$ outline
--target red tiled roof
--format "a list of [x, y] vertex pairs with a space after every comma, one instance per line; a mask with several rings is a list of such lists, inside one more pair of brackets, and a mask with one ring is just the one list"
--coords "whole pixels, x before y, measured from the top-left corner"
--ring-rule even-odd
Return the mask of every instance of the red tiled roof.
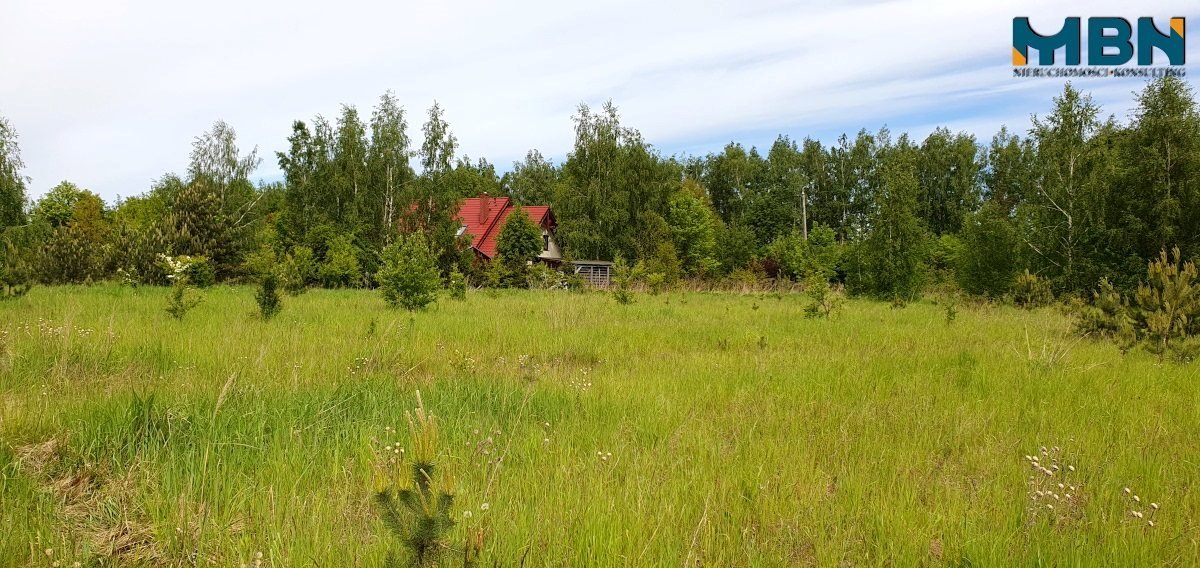
[[[472, 247], [487, 258], [495, 257], [497, 250], [497, 238], [508, 217], [515, 208], [510, 199], [506, 197], [476, 197], [464, 199], [459, 210], [458, 217], [465, 228], [465, 233], [472, 236]], [[553, 217], [548, 206], [524, 206], [523, 210], [535, 224], [541, 227], [553, 227]], [[485, 215], [483, 210], [485, 201], [488, 203]]]

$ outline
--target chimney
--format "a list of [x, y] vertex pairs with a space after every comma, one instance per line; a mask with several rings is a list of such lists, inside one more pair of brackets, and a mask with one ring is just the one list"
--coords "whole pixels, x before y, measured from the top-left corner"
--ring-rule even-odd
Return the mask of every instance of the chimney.
[[485, 223], [489, 216], [491, 207], [491, 197], [485, 192], [479, 196], [479, 223], [481, 224]]

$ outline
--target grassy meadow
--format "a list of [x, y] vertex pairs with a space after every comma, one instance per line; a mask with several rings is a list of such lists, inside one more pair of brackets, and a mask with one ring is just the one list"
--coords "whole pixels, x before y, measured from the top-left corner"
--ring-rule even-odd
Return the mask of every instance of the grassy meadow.
[[[0, 566], [375, 566], [402, 547], [380, 521], [374, 502], [380, 463], [411, 442], [405, 417], [421, 398], [440, 426], [442, 461], [456, 488], [452, 545], [483, 530], [482, 565], [525, 566], [991, 566], [1200, 565], [1200, 364], [1162, 363], [1145, 352], [1122, 355], [1114, 345], [1073, 337], [1070, 319], [1057, 310], [962, 305], [953, 321], [930, 299], [897, 310], [884, 303], [852, 300], [833, 321], [805, 319], [803, 295], [700, 293], [641, 295], [627, 307], [600, 293], [508, 291], [471, 293], [465, 301], [443, 300], [417, 315], [386, 309], [377, 292], [316, 290], [289, 299], [275, 321], [258, 320], [251, 287], [216, 287], [180, 322], [166, 316], [167, 289], [108, 286], [36, 288], [23, 298], [0, 304]], [[446, 565], [462, 564], [453, 551], [442, 558]]]

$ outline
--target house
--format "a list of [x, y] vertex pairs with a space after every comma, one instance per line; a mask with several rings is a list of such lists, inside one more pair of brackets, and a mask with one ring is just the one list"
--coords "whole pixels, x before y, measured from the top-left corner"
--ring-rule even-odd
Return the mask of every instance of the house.
[[[457, 236], [468, 235], [471, 240], [471, 247], [480, 259], [490, 262], [497, 254], [497, 241], [500, 233], [509, 216], [517, 208], [508, 197], [492, 197], [485, 193], [477, 197], [463, 199], [457, 217], [461, 224]], [[522, 210], [542, 230], [543, 248], [537, 259], [556, 268], [562, 261], [561, 250], [555, 239], [557, 222], [549, 206], [523, 206]], [[596, 287], [607, 287], [611, 282], [612, 262], [598, 261], [574, 261], [574, 272], [580, 275], [587, 284]]]
[[[492, 197], [485, 193], [477, 197], [464, 199], [460, 206], [457, 217], [461, 223], [457, 236], [469, 235], [471, 239], [471, 247], [482, 260], [491, 260], [496, 256], [498, 237], [509, 216], [516, 208], [514, 203], [507, 197]], [[555, 240], [554, 234], [557, 226], [553, 213], [548, 206], [525, 206], [521, 209], [542, 230], [543, 248], [537, 259], [552, 265], [556, 265], [562, 260], [561, 251]]]

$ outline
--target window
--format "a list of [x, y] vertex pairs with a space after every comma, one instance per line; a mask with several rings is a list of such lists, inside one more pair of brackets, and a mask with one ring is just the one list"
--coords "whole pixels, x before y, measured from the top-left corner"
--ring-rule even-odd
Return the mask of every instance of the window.
[[460, 236], [465, 232], [467, 227], [464, 225], [459, 228], [456, 233], [456, 237]]
[[549, 245], [550, 241], [549, 236], [548, 234], [543, 234], [543, 252], [548, 252], [549, 250]]

